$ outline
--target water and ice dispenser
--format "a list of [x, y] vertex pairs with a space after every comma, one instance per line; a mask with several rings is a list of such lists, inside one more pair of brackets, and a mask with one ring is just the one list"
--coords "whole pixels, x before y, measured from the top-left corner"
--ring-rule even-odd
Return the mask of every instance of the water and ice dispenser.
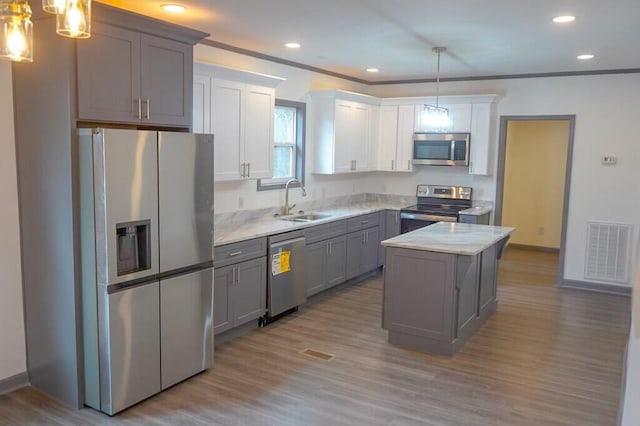
[[151, 268], [151, 263], [150, 220], [143, 220], [116, 224], [117, 244], [117, 275], [120, 276], [136, 272], [147, 270]]

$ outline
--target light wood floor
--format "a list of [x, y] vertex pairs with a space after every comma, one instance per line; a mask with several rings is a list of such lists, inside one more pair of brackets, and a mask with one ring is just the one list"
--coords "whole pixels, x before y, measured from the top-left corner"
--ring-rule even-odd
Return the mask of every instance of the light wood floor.
[[[629, 298], [555, 288], [557, 255], [508, 248], [501, 263], [498, 311], [454, 358], [429, 355], [386, 344], [386, 332], [380, 328], [382, 280], [380, 276], [355, 284], [339, 287], [317, 297], [298, 313], [224, 344], [216, 350], [215, 367], [112, 418], [88, 409], [77, 411], [66, 409], [34, 389], [26, 388], [0, 397], [0, 424], [36, 424], [277, 425], [614, 425], [616, 421], [622, 362], [629, 326]], [[317, 360], [297, 353], [306, 347], [336, 355], [332, 361]]]

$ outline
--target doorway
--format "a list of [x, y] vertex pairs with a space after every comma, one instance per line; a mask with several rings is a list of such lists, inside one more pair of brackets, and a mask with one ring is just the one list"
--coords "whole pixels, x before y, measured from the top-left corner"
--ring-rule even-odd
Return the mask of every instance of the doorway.
[[510, 247], [517, 249], [526, 250], [533, 255], [537, 252], [554, 253], [558, 256], [557, 267], [556, 285], [562, 285], [564, 273], [566, 230], [568, 210], [575, 115], [552, 116], [501, 116], [500, 129], [496, 198], [495, 224], [515, 227], [516, 231], [512, 234]]

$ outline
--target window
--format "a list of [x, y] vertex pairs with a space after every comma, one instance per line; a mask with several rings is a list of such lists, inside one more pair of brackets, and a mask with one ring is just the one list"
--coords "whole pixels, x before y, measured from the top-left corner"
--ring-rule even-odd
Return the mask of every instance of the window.
[[273, 178], [258, 180], [258, 190], [282, 189], [290, 178], [295, 178], [303, 182], [304, 176], [304, 144], [306, 104], [298, 102], [276, 99], [274, 113], [274, 133], [273, 158]]

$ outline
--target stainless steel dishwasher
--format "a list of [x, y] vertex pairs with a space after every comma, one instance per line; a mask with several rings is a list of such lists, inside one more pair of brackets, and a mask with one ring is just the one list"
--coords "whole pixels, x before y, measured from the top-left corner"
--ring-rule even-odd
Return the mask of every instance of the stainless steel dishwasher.
[[268, 275], [267, 298], [267, 314], [261, 323], [267, 324], [282, 315], [296, 309], [300, 305], [306, 302], [306, 250], [304, 232], [300, 230], [275, 235], [268, 238]]

